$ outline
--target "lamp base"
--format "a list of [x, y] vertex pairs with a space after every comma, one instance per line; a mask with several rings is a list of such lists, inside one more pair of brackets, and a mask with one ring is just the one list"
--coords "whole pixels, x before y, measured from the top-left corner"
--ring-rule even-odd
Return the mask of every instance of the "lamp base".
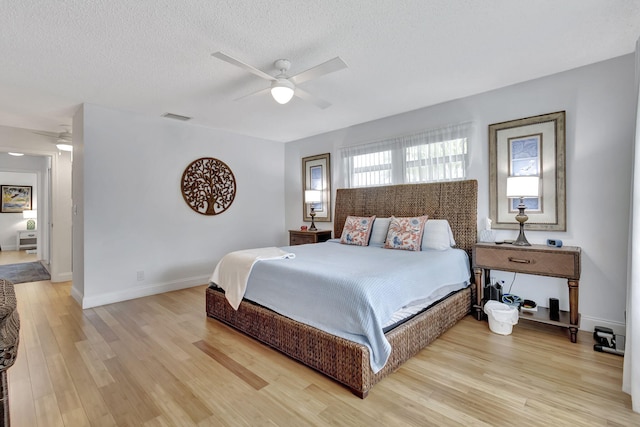
[[525, 213], [525, 206], [522, 198], [520, 198], [520, 203], [518, 207], [519, 211], [518, 216], [517, 214], [516, 219], [520, 225], [520, 229], [518, 238], [511, 244], [517, 246], [532, 246], [527, 240], [524, 233], [524, 223], [528, 220], [528, 216]]
[[523, 228], [523, 224], [521, 224], [521, 228], [520, 233], [518, 237], [512, 244], [512, 245], [519, 246], [531, 246], [531, 245], [527, 240], [524, 234]]
[[29, 219], [26, 224], [26, 229], [29, 230], [35, 230], [35, 221], [33, 219]]
[[314, 208], [312, 206], [311, 210], [310, 214], [309, 214], [312, 219], [312, 221], [311, 225], [308, 230], [311, 231], [317, 231], [317, 229], [314, 222], [315, 216]]

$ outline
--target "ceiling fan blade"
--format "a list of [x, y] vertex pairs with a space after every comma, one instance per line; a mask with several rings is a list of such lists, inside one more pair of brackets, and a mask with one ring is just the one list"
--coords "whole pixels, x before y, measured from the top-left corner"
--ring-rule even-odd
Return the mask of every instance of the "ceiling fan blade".
[[272, 81], [276, 79], [272, 76], [254, 67], [236, 59], [220, 51], [211, 54], [213, 56], [224, 61], [237, 66], [244, 69], [257, 76], [267, 80]]
[[334, 72], [348, 67], [346, 63], [339, 57], [336, 57], [332, 59], [325, 62], [293, 76], [288, 79], [296, 84], [296, 85], [316, 78], [326, 74]]
[[294, 95], [308, 102], [310, 102], [322, 109], [325, 109], [332, 105], [332, 104], [307, 92], [303, 90], [296, 86], [295, 90]]
[[268, 88], [261, 89], [257, 91], [244, 95], [238, 98], [234, 99], [234, 101], [238, 101], [252, 96], [261, 94], [266, 93], [267, 93], [270, 91], [270, 87], [266, 87]]
[[32, 131], [32, 133], [49, 137], [53, 138], [57, 138], [59, 134], [60, 133], [55, 132], [43, 131]]

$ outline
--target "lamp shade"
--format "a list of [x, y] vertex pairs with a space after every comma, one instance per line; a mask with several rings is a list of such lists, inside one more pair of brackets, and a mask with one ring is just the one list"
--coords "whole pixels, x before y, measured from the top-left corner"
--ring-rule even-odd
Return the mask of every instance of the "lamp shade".
[[539, 196], [539, 176], [511, 176], [507, 177], [506, 194], [507, 198], [535, 197]]
[[280, 104], [285, 104], [289, 102], [292, 98], [294, 94], [294, 86], [288, 79], [280, 78], [273, 81], [271, 88], [271, 93], [274, 100]]
[[26, 219], [33, 219], [37, 218], [37, 211], [35, 210], [23, 210], [23, 218]]
[[322, 192], [318, 190], [305, 190], [305, 203], [317, 203], [322, 201]]

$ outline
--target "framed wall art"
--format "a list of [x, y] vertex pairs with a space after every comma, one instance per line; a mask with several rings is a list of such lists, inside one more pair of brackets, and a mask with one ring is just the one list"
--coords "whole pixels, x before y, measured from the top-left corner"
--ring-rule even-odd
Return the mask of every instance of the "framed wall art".
[[[330, 154], [327, 153], [319, 155], [302, 158], [302, 187], [303, 215], [304, 221], [312, 221], [310, 214], [312, 205], [315, 213], [315, 221], [324, 222], [331, 222], [331, 183]], [[305, 190], [315, 190], [321, 192], [321, 201], [313, 203], [305, 203]]]
[[494, 229], [519, 229], [519, 224], [515, 219], [519, 199], [507, 199], [506, 194], [506, 178], [510, 176], [540, 176], [540, 197], [525, 199], [526, 213], [529, 217], [526, 228], [531, 230], [562, 231], [566, 230], [566, 215], [565, 128], [565, 111], [552, 113], [489, 125], [489, 178], [490, 218]]
[[191, 162], [184, 171], [181, 180], [181, 190], [184, 200], [191, 209], [196, 212], [203, 215], [211, 216], [220, 214], [226, 211], [232, 204], [236, 195], [236, 181], [233, 173], [227, 164], [218, 159], [210, 157], [204, 157]]
[[0, 185], [1, 198], [0, 212], [5, 213], [21, 213], [25, 210], [32, 210], [32, 186], [14, 185]]

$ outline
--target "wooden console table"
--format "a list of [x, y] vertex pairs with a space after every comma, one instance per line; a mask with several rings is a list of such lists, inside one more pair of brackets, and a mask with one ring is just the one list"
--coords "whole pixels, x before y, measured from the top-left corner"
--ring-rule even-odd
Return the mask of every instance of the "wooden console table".
[[581, 270], [581, 247], [564, 247], [558, 248], [541, 245], [523, 246], [515, 246], [510, 244], [478, 243], [473, 247], [473, 262], [477, 294], [476, 317], [482, 320], [482, 295], [485, 283], [489, 283], [491, 269], [496, 270], [535, 275], [563, 278], [568, 279], [569, 301], [569, 312], [560, 311], [559, 319], [551, 319], [548, 308], [538, 307], [538, 312], [520, 312], [520, 318], [568, 328], [570, 332], [572, 342], [576, 342], [580, 319], [578, 306], [579, 286], [579, 281]]

